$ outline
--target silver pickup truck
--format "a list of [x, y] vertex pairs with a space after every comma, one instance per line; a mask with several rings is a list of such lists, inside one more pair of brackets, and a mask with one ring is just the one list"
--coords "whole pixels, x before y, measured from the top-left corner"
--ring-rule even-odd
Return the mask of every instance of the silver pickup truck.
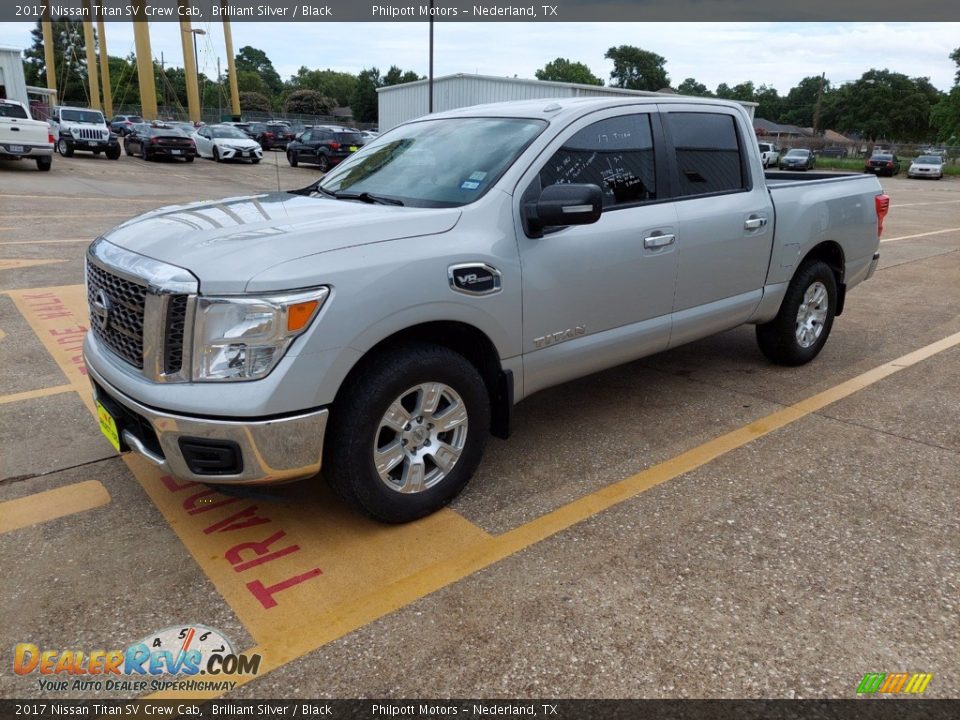
[[754, 323], [760, 349], [773, 363], [804, 364], [820, 353], [849, 289], [872, 276], [888, 200], [873, 176], [764, 173], [750, 122], [740, 105], [723, 101], [662, 98], [540, 100], [473, 107], [411, 121], [378, 137], [312, 186], [296, 190], [162, 208], [123, 223], [88, 248], [86, 275], [91, 327], [84, 349], [104, 432], [119, 450], [132, 449], [176, 477], [207, 483], [265, 483], [315, 476], [321, 469], [338, 492], [368, 514], [388, 522], [408, 521], [436, 510], [460, 493], [479, 464], [487, 436], [508, 437], [513, 404], [542, 389], [741, 325]]

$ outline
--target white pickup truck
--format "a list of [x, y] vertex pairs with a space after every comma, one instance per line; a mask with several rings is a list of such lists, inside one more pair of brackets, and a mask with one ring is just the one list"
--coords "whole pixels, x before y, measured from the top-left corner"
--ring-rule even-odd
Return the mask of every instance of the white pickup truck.
[[719, 100], [659, 97], [541, 100], [481, 106], [427, 116], [381, 134], [308, 188], [162, 208], [128, 221], [96, 239], [87, 252], [87, 287], [91, 321], [83, 349], [105, 434], [118, 450], [134, 450], [176, 477], [204, 483], [264, 483], [316, 476], [321, 467], [338, 492], [373, 517], [394, 522], [415, 519], [448, 503], [464, 488], [479, 463], [488, 435], [508, 436], [514, 403], [544, 388], [748, 323], [753, 324], [761, 352], [776, 364], [808, 363], [820, 352], [851, 288], [870, 277], [879, 262], [878, 239], [888, 202], [877, 179], [869, 175], [764, 173], [750, 120], [740, 105]]
[[0, 99], [0, 158], [26, 159], [35, 160], [39, 171], [50, 171], [52, 164], [54, 140], [49, 125], [45, 122], [32, 119], [27, 106], [14, 100]]

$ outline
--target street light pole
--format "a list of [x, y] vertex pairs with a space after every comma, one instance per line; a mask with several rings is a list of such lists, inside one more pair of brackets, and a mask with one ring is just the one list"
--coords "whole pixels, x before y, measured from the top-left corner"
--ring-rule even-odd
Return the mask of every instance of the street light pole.
[[429, 35], [429, 74], [428, 93], [429, 97], [428, 104], [428, 112], [433, 113], [434, 67], [434, 0], [430, 0]]

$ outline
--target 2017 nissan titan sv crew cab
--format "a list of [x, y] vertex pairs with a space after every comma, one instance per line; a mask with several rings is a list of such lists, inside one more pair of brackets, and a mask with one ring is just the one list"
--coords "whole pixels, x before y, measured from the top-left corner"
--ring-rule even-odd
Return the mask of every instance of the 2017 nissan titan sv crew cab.
[[428, 116], [387, 131], [308, 188], [162, 208], [126, 222], [94, 241], [86, 256], [91, 325], [84, 348], [104, 431], [120, 450], [133, 449], [177, 478], [207, 483], [269, 483], [325, 474], [338, 492], [371, 516], [390, 522], [410, 521], [446, 505], [463, 489], [480, 461], [488, 434], [508, 436], [513, 404], [543, 388], [752, 322], [761, 351], [776, 364], [799, 365], [818, 356], [851, 288], [870, 277], [878, 263], [878, 238], [888, 201], [874, 176], [764, 174], [750, 120], [739, 105], [717, 99], [660, 98], [539, 100], [474, 107]]

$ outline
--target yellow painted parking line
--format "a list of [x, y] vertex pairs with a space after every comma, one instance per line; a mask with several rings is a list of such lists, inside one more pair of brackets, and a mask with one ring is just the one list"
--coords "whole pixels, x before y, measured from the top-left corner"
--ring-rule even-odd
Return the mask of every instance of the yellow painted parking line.
[[67, 259], [0, 259], [0, 271], [12, 269], [22, 269], [30, 267], [67, 262]]
[[21, 498], [0, 503], [0, 533], [5, 533], [81, 512], [108, 504], [111, 498], [105, 487], [98, 481], [91, 480], [38, 493]]
[[[304, 494], [269, 502], [222, 492], [166, 476], [135, 454], [124, 456], [131, 471], [201, 568], [248, 630], [263, 658], [263, 672], [274, 669], [340, 637], [669, 480], [681, 476], [900, 371], [960, 343], [959, 332], [721, 436], [655, 466], [589, 494], [501, 535], [491, 536], [449, 508], [407, 526], [386, 526], [366, 519], [336, 503], [308, 483], [297, 486]], [[85, 374], [76, 363], [77, 330], [86, 327], [86, 308], [81, 285], [8, 292], [17, 307], [92, 410]], [[221, 693], [178, 694], [174, 697], [213, 698]], [[254, 678], [238, 677], [240, 685]]]
[[890, 238], [881, 238], [880, 242], [883, 243], [916, 238], [932, 236], [960, 231], [960, 227], [954, 227], [945, 229], [921, 233], [896, 237]]
[[[510, 531], [475, 543], [455, 555], [366, 594], [354, 597], [335, 608], [319, 624], [295, 623], [291, 629], [278, 630], [271, 639], [258, 638], [260, 644], [249, 650], [264, 656], [259, 677], [421, 598], [483, 569], [665, 482], [695, 470], [724, 455], [939, 353], [960, 345], [960, 333], [956, 333], [877, 367], [831, 388], [714, 439], [648, 469], [582, 497]], [[218, 692], [158, 693], [147, 696], [152, 699], [174, 698], [211, 699], [223, 694]], [[257, 678], [252, 676], [231, 677], [240, 686]]]
[[[39, 389], [4, 395], [0, 395], [0, 405], [5, 404], [55, 395], [73, 391], [77, 388], [70, 384], [52, 387]], [[4, 335], [0, 330], [0, 340]]]

